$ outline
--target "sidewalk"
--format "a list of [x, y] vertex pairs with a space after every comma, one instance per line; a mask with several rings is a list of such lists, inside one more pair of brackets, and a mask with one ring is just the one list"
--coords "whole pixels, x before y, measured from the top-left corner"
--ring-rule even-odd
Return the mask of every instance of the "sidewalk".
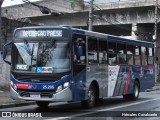
[[0, 90], [0, 109], [10, 107], [20, 106], [32, 104], [36, 103], [32, 101], [18, 100], [12, 100], [10, 97], [10, 91], [5, 90], [5, 91]]
[[147, 89], [146, 92], [157, 91], [155, 90], [160, 90], [160, 83], [156, 83], [155, 86], [150, 89]]
[[[0, 109], [10, 107], [21, 106], [35, 104], [35, 102], [33, 101], [17, 100], [12, 100], [10, 97], [10, 91], [5, 90], [1, 90], [0, 88]], [[155, 90], [160, 90], [160, 83], [157, 83], [153, 88], [145, 90], [147, 91], [145, 92], [157, 91]]]

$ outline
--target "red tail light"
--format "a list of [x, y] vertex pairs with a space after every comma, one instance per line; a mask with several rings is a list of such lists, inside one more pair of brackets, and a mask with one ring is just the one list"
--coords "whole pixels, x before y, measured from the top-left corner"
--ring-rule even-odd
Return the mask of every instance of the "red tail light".
[[20, 89], [28, 89], [29, 85], [30, 84], [16, 84], [17, 88]]

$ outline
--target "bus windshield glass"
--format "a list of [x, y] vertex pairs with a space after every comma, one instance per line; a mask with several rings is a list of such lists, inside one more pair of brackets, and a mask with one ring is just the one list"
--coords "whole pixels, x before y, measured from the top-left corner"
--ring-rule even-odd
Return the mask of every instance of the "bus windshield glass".
[[69, 45], [69, 41], [57, 40], [54, 39], [49, 41], [43, 42], [28, 42], [27, 40], [23, 40], [23, 42], [18, 42], [14, 43], [15, 51], [14, 55], [15, 57], [13, 60], [12, 65], [13, 63], [13, 70], [18, 71], [24, 71], [36, 73], [52, 73], [56, 72], [56, 73], [69, 71], [70, 69], [70, 56]]

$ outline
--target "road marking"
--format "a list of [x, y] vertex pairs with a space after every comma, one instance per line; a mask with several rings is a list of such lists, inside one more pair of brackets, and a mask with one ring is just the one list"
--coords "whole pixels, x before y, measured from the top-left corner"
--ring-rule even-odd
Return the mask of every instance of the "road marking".
[[99, 112], [107, 111], [121, 108], [131, 106], [140, 104], [149, 102], [153, 101], [160, 100], [160, 98], [154, 98], [156, 99], [152, 99], [138, 102], [132, 103], [126, 105], [122, 105], [114, 107], [103, 109], [96, 110], [92, 112], [86, 112], [88, 113], [84, 112], [86, 113], [81, 113], [73, 115], [71, 115], [67, 117], [59, 117], [48, 119], [45, 120], [58, 120], [69, 119], [70, 118], [82, 116], [92, 114]]
[[5, 91], [0, 91], [1, 93]]

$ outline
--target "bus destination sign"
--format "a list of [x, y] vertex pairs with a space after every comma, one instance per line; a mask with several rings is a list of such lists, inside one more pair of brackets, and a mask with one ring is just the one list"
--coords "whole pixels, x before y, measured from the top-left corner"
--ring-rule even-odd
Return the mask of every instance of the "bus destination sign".
[[15, 37], [18, 38], [32, 38], [47, 37], [62, 37], [62, 30], [19, 30], [21, 31], [16, 31]]

